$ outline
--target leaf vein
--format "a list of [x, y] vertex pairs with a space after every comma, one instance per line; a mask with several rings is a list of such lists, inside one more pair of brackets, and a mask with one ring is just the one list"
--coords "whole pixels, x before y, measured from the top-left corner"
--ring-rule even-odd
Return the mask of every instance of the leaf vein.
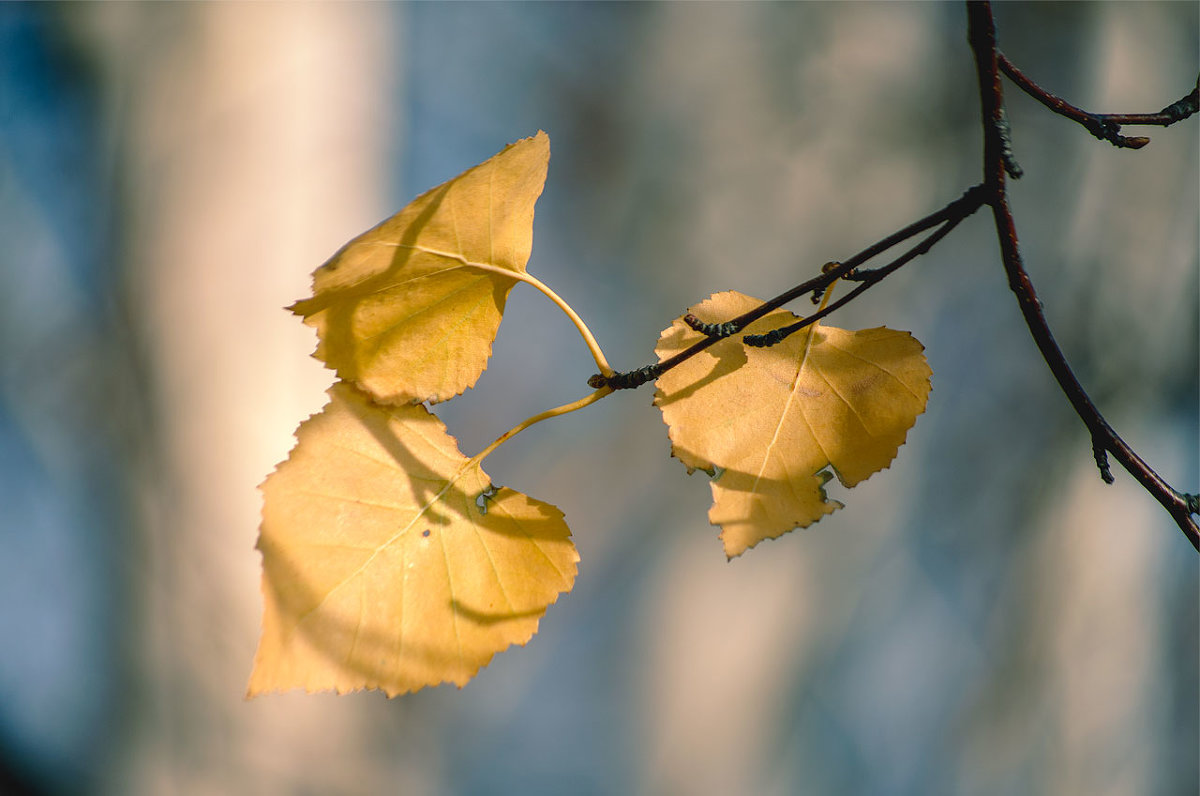
[[[772, 437], [768, 444], [751, 489], [756, 491], [769, 462], [794, 400], [812, 347], [813, 335], [811, 326], [806, 336], [804, 351], [796, 368], [796, 374], [790, 386], [788, 396], [775, 427]], [[811, 431], [811, 427], [801, 407], [801, 414]]]
[[537, 550], [556, 573], [563, 582], [568, 581], [569, 577], [560, 569], [554, 560], [541, 546], [533, 535], [526, 530], [524, 524], [498, 502], [494, 506], [493, 510], [497, 510], [503, 513], [520, 528], [532, 546]]
[[358, 643], [361, 629], [363, 623], [364, 607], [364, 596], [365, 584], [360, 581], [359, 586], [359, 602], [357, 616], [355, 626], [350, 644], [345, 656], [344, 662], [347, 666], [351, 666], [354, 658], [354, 653]]
[[[485, 540], [484, 535], [480, 530], [478, 522], [472, 522], [471, 527], [475, 534], [479, 543], [483, 549], [487, 558], [496, 580], [497, 585], [508, 606], [510, 614], [516, 614], [516, 609], [504, 585], [499, 569], [496, 564], [490, 548]], [[469, 506], [464, 510], [469, 511]]]
[[399, 512], [411, 511], [411, 507], [407, 506], [366, 499], [307, 489], [296, 489], [291, 492], [297, 495], [305, 495], [311, 497], [353, 504]]
[[[416, 319], [422, 315], [439, 312], [438, 308], [462, 294], [476, 287], [482, 282], [486, 282], [489, 277], [479, 277], [461, 285], [445, 293], [432, 302], [421, 306], [406, 314], [399, 316], [392, 322], [377, 332], [359, 337], [360, 341], [365, 344], [380, 338], [385, 338], [399, 327]], [[377, 351], [384, 340], [380, 341], [371, 347], [372, 352]]]
[[851, 400], [847, 399], [831, 380], [818, 370], [813, 370], [817, 375], [852, 413], [869, 436], [875, 439], [876, 435], [873, 433], [858, 409]]
[[[452, 606], [456, 599], [455, 595], [454, 582], [445, 541], [446, 532], [436, 534], [442, 551], [446, 574], [447, 585]], [[463, 651], [457, 610], [450, 610], [452, 623], [458, 654], [459, 666], [467, 665]]]
[[887, 375], [906, 389], [914, 397], [920, 400], [921, 396], [903, 380], [877, 362], [863, 357], [850, 350], [845, 349], [829, 341], [828, 345], [838, 351], [873, 367]]
[[416, 523], [451, 487], [460, 478], [465, 474], [468, 468], [464, 465], [446, 484], [436, 495], [419, 508], [407, 524], [378, 546], [374, 550], [361, 565], [352, 571], [330, 588], [323, 598], [313, 607], [299, 616], [296, 621], [297, 626], [321, 608], [335, 592], [339, 590], [369, 567], [379, 554], [408, 532]]

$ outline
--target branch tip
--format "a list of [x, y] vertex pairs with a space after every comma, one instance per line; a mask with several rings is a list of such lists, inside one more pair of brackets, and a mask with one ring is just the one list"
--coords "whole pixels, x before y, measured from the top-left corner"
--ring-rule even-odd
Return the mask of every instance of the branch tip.
[[1200, 90], [1194, 90], [1186, 96], [1155, 114], [1102, 114], [1092, 113], [1077, 107], [1041, 87], [1018, 69], [1002, 52], [996, 51], [997, 68], [1026, 93], [1055, 113], [1076, 122], [1098, 139], [1106, 141], [1119, 148], [1139, 149], [1147, 145], [1151, 140], [1144, 136], [1125, 136], [1121, 134], [1121, 126], [1126, 124], [1141, 125], [1169, 126], [1196, 113], [1200, 104]]
[[1095, 461], [1100, 473], [1101, 479], [1107, 484], [1113, 484], [1115, 480], [1111, 472], [1110, 464], [1108, 458], [1107, 452], [1098, 438], [1094, 436], [1092, 440], [1092, 448]]

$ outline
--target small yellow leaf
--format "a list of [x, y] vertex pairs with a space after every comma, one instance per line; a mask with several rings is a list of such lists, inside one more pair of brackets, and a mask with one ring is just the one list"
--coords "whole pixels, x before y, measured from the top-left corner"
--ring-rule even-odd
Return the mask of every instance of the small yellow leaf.
[[545, 608], [573, 586], [578, 556], [559, 509], [504, 487], [494, 491], [485, 472], [462, 455], [440, 421], [422, 405], [382, 407], [341, 381], [330, 390], [331, 403], [299, 426], [296, 447], [264, 484], [263, 522], [258, 546], [263, 556], [264, 626], [247, 693], [292, 689], [348, 691], [376, 687], [392, 696], [447, 681], [462, 686], [498, 652], [531, 639]]
[[487, 364], [509, 291], [524, 271], [531, 252], [534, 206], [544, 186], [549, 158], [549, 137], [541, 132], [513, 144], [490, 159], [422, 195], [392, 217], [348, 243], [313, 273], [313, 296], [289, 308], [318, 330], [319, 342], [315, 356], [383, 403], [412, 403], [445, 401], [473, 386]]
[[[889, 465], [927, 401], [931, 374], [920, 343], [908, 333], [883, 328], [849, 331], [815, 324], [770, 348], [745, 347], [739, 335], [724, 339], [659, 377], [655, 399], [668, 426], [674, 455], [691, 469], [715, 471], [710, 522], [721, 527], [726, 556], [735, 557], [759, 542], [813, 523], [842, 505], [824, 495], [825, 470], [830, 469], [849, 488]], [[736, 292], [717, 293], [689, 311], [705, 322], [724, 322], [762, 303]], [[660, 362], [705, 338], [678, 318], [661, 336], [656, 351]], [[751, 325], [745, 333], [761, 333], [799, 320], [793, 313], [778, 309]]]

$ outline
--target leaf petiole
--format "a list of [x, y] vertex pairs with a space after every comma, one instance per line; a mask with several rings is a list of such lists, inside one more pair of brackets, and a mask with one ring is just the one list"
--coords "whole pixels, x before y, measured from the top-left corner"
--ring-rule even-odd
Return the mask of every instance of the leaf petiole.
[[463, 469], [478, 465], [504, 443], [525, 429], [541, 421], [567, 414], [586, 407], [614, 392], [612, 388], [607, 386], [596, 390], [590, 394], [576, 401], [550, 409], [530, 417], [508, 430], [479, 453], [474, 456]]
[[615, 372], [608, 362], [596, 339], [586, 324], [570, 305], [547, 285], [528, 273], [514, 274], [519, 280], [527, 283], [540, 291], [563, 311], [576, 327], [602, 374], [609, 376]]
[[601, 372], [607, 376], [615, 373], [606, 358], [596, 339], [586, 324], [570, 305], [546, 284], [531, 274], [486, 263], [475, 262], [458, 253], [440, 250], [424, 246], [400, 244], [390, 244], [423, 252], [430, 255], [454, 261], [461, 265], [452, 267], [466, 267], [509, 278], [528, 284], [540, 291], [566, 314], [578, 331]]
[[[817, 311], [818, 313], [824, 311], [829, 303], [834, 289], [841, 277], [836, 278], [825, 287], [820, 305]], [[841, 264], [834, 264], [835, 266]]]

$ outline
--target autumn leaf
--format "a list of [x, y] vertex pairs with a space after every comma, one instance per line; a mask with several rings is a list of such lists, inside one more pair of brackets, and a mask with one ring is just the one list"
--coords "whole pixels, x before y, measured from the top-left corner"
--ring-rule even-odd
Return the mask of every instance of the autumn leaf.
[[[739, 336], [724, 339], [657, 378], [656, 401], [669, 428], [673, 454], [690, 468], [713, 472], [711, 522], [721, 527], [726, 556], [734, 557], [763, 540], [810, 525], [842, 505], [827, 498], [823, 488], [830, 469], [846, 487], [852, 487], [890, 464], [925, 405], [930, 389], [930, 371], [920, 343], [907, 333], [884, 328], [850, 331], [815, 324], [768, 348], [746, 347]], [[689, 311], [705, 322], [726, 321], [761, 304], [758, 300], [737, 292], [717, 293]], [[656, 350], [660, 362], [705, 338], [678, 318], [660, 337]], [[747, 333], [761, 333], [799, 320], [793, 313], [778, 309], [748, 327]]]
[[549, 138], [543, 131], [513, 144], [490, 159], [418, 197], [394, 216], [349, 242], [313, 274], [313, 296], [289, 308], [318, 330], [319, 343], [314, 355], [382, 403], [412, 403], [445, 401], [473, 386], [487, 364], [509, 291], [517, 281], [529, 281], [525, 269], [531, 251], [534, 206], [544, 186], [549, 156]]
[[531, 639], [546, 608], [573, 585], [578, 557], [559, 509], [506, 488], [495, 490], [477, 462], [464, 458], [440, 421], [423, 405], [381, 406], [353, 387], [341, 381], [329, 390], [330, 403], [298, 428], [296, 447], [264, 484], [263, 522], [258, 546], [263, 556], [264, 627], [247, 693], [292, 689], [348, 691], [376, 687], [392, 696], [447, 681], [462, 686], [499, 651]]

